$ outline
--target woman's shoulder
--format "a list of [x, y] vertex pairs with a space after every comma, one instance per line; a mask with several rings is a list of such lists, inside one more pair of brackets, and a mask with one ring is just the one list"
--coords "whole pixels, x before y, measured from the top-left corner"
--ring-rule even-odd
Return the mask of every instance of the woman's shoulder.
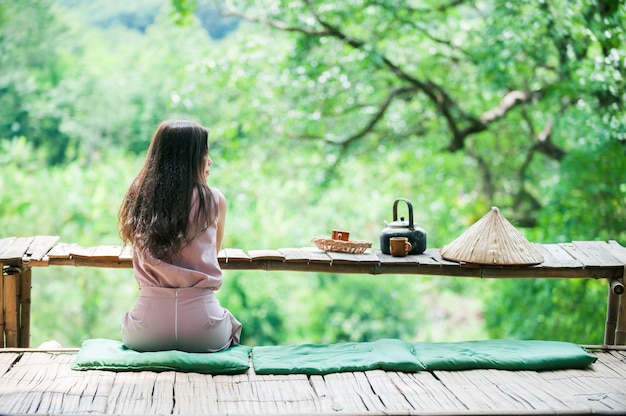
[[208, 186], [206, 187], [211, 196], [211, 198], [217, 206], [225, 204], [226, 199], [224, 195], [219, 188], [217, 188]]
[[[216, 188], [205, 185], [197, 188], [193, 191], [191, 208], [192, 216], [200, 206], [203, 206], [211, 212], [219, 212], [220, 209], [224, 209], [226, 204], [226, 200], [222, 192], [217, 188]], [[201, 205], [199, 199], [203, 200]], [[201, 192], [202, 197], [199, 196]]]
[[215, 196], [219, 196], [223, 197], [224, 196], [220, 189], [215, 187], [209, 186], [207, 184], [206, 188], [208, 188], [210, 192], [212, 192]]
[[207, 185], [204, 185], [197, 187], [193, 190], [192, 197], [192, 202], [196, 202], [201, 194], [205, 198], [211, 198], [216, 200], [224, 197], [221, 191], [217, 188], [212, 187]]

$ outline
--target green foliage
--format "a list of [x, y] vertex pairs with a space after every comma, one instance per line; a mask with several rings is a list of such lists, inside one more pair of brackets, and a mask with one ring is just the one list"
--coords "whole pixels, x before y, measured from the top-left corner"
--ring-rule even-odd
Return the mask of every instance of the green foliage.
[[[626, 244], [626, 177], [620, 172], [626, 172], [626, 147], [617, 141], [594, 139], [584, 145], [570, 152], [561, 165], [560, 185], [555, 191], [550, 202], [541, 213], [539, 219], [539, 226], [536, 231], [540, 238], [548, 238], [552, 241], [566, 241], [573, 235], [582, 240], [615, 240]], [[560, 226], [558, 230], [549, 228], [549, 223], [557, 222]]]
[[[419, 8], [393, 1], [233, 2], [243, 15], [216, 22], [214, 10], [227, 6], [221, 2], [144, 0], [134, 1], [37, 0], [28, 2], [0, 2], [0, 184], [0, 236], [50, 234], [81, 245], [118, 244], [116, 213], [124, 191], [139, 168], [153, 130], [161, 119], [186, 117], [209, 126], [214, 167], [210, 181], [227, 195], [229, 206], [225, 246], [246, 249], [309, 246], [311, 237], [328, 234], [333, 228], [348, 228], [354, 237], [376, 243], [396, 197], [411, 199], [417, 224], [427, 230], [429, 248], [449, 243], [496, 204], [532, 241], [541, 242], [612, 238], [626, 245], [625, 118], [623, 2], [607, 3], [605, 9], [587, 0], [539, 2], [421, 2]], [[607, 292], [604, 282], [563, 280], [515, 281], [484, 281], [400, 276], [346, 276], [227, 271], [219, 297], [243, 323], [246, 344], [373, 339], [380, 337], [437, 340], [490, 337], [549, 338], [599, 343]], [[121, 316], [133, 303], [137, 288], [129, 270], [53, 268], [36, 270], [33, 277], [33, 344], [53, 337], [70, 346], [92, 336], [118, 337]], [[483, 122], [511, 90], [530, 94], [490, 122]], [[482, 299], [486, 328], [480, 328]]]
[[[484, 309], [485, 322], [490, 338], [545, 339], [559, 340], [585, 344], [602, 344], [605, 329], [601, 323], [606, 319], [606, 308], [600, 306], [606, 304], [607, 290], [606, 282], [580, 279], [564, 280], [537, 279], [532, 280], [513, 279], [493, 282]], [[558, 320], [553, 316], [558, 310]]]

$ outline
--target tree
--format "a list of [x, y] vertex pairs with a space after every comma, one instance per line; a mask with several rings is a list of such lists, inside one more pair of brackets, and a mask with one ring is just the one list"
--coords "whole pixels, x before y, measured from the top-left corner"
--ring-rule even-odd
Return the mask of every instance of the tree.
[[[569, 151], [594, 141], [626, 143], [625, 121], [623, 116], [625, 67], [622, 23], [625, 13], [622, 1], [478, 2], [474, 1], [426, 2], [419, 8], [402, 1], [304, 1], [294, 2], [221, 2], [222, 13], [291, 34], [292, 51], [279, 70], [288, 72], [282, 92], [297, 104], [297, 109], [282, 120], [287, 130], [300, 139], [326, 141], [340, 149], [335, 164], [340, 164], [344, 155], [360, 146], [371, 152], [379, 147], [408, 140], [417, 145], [436, 146], [448, 152], [464, 152], [481, 176], [481, 199], [507, 207], [521, 226], [536, 226], [537, 214], [550, 200], [559, 166]], [[172, 1], [180, 16], [190, 15], [196, 3]], [[623, 195], [623, 190], [613, 188], [611, 194]]]
[[[276, 77], [281, 78], [280, 97], [292, 102], [292, 110], [278, 117], [282, 132], [293, 139], [327, 143], [330, 177], [355, 156], [388, 163], [383, 155], [395, 148], [429, 148], [429, 152], [413, 151], [413, 166], [428, 164], [423, 154], [463, 154], [457, 173], [450, 172], [451, 181], [468, 183], [468, 177], [478, 178], [475, 191], [469, 187], [446, 207], [451, 212], [463, 204], [475, 205], [474, 217], [466, 217], [466, 227], [483, 215], [489, 205], [498, 205], [534, 241], [610, 238], [626, 243], [626, 183], [621, 174], [626, 166], [626, 120], [624, 110], [626, 72], [623, 23], [626, 12], [623, 1], [562, 0], [501, 2], [497, 1], [425, 1], [419, 6], [403, 1], [289, 1], [259, 2], [225, 0], [220, 3], [223, 15], [271, 28], [278, 36], [291, 40], [289, 52], [276, 69]], [[581, 340], [588, 328], [571, 329], [587, 310], [604, 301], [595, 291], [583, 298], [579, 289], [566, 282], [547, 282], [538, 288], [552, 304], [570, 302], [573, 312], [569, 334]], [[529, 310], [491, 309], [493, 334], [531, 336], [532, 332], [497, 332], [499, 317], [527, 315]], [[194, 3], [172, 1], [176, 11], [183, 17], [194, 11]], [[513, 282], [498, 283], [487, 302], [512, 289]]]
[[[51, 1], [47, 0], [37, 0], [23, 4], [12, 2], [0, 2], [0, 9], [0, 95], [0, 140], [12, 139], [23, 136], [36, 145], [46, 148], [49, 160], [57, 162], [63, 158], [69, 144], [69, 137], [59, 132], [60, 119], [57, 106], [50, 103], [56, 103], [55, 92], [60, 81], [67, 61], [58, 51], [57, 44], [61, 42], [64, 29], [61, 23], [54, 18]], [[51, 140], [46, 142], [45, 137]]]

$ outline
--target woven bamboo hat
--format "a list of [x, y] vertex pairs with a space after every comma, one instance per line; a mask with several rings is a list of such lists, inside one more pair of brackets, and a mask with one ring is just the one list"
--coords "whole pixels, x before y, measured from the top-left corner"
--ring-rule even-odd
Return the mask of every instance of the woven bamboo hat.
[[443, 247], [440, 251], [443, 258], [452, 261], [493, 265], [532, 265], [542, 263], [544, 259], [535, 246], [531, 243], [508, 221], [502, 215], [497, 207], [493, 207], [490, 211], [451, 243]]

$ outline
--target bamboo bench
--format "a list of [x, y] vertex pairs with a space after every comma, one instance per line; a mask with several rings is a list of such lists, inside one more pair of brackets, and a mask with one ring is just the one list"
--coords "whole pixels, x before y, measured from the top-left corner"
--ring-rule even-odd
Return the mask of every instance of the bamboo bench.
[[[401, 274], [485, 278], [579, 278], [606, 279], [608, 288], [607, 310], [604, 339], [604, 345], [626, 345], [626, 299], [622, 296], [626, 274], [626, 249], [615, 241], [575, 241], [570, 243], [548, 244], [536, 244], [545, 260], [542, 264], [534, 266], [490, 266], [459, 263], [443, 259], [436, 248], [429, 248], [422, 254], [398, 258], [383, 254], [378, 250], [361, 254], [348, 254], [322, 251], [312, 247], [259, 250], [223, 249], [218, 256], [221, 266], [225, 270], [271, 270], [347, 274]], [[2, 274], [0, 281], [0, 298], [2, 307], [0, 315], [0, 333], [2, 340], [0, 347], [30, 347], [30, 322], [32, 269], [36, 267], [63, 266], [117, 268], [132, 268], [132, 248], [119, 246], [100, 246], [84, 247], [76, 244], [60, 242], [58, 236], [34, 236], [30, 237], [9, 237], [0, 239], [0, 267]]]

